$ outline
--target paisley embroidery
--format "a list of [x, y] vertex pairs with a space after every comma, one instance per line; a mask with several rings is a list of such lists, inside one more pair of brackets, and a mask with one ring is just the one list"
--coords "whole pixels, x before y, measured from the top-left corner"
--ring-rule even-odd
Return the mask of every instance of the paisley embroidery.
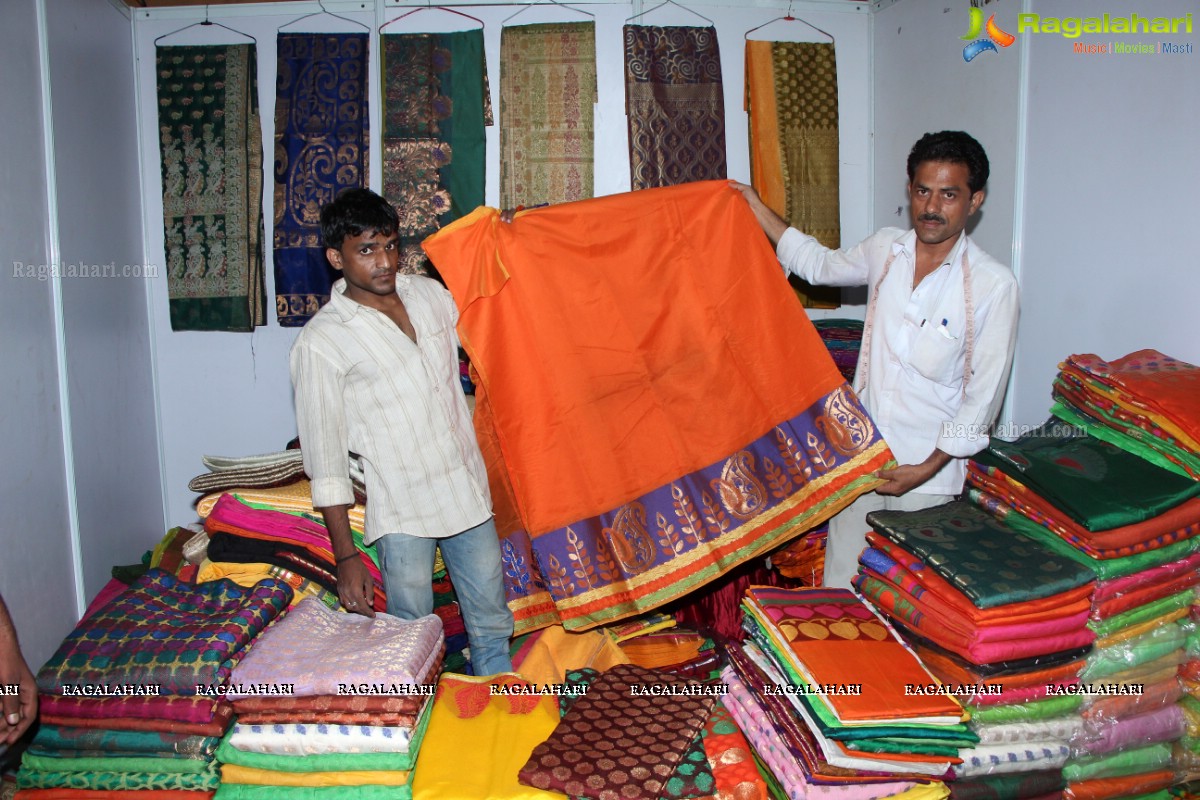
[[860, 452], [870, 445], [875, 435], [875, 428], [869, 417], [847, 386], [844, 385], [826, 398], [823, 415], [817, 419], [816, 426], [837, 452], [848, 458]]
[[637, 574], [642, 572], [652, 564], [655, 554], [654, 543], [647, 529], [645, 505], [635, 502], [622, 506], [616, 513], [613, 526], [604, 528], [603, 533], [617, 559], [627, 574]]
[[766, 486], [754, 473], [754, 457], [745, 451], [739, 451], [726, 460], [720, 478], [712, 480], [711, 486], [718, 494], [722, 504], [727, 511], [739, 520], [745, 521], [759, 514], [765, 507], [767, 500]]

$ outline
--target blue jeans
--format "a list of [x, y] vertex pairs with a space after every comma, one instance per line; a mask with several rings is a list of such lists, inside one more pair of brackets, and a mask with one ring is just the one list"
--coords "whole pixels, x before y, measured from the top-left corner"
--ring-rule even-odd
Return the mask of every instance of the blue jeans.
[[468, 636], [472, 666], [476, 675], [487, 675], [513, 670], [508, 647], [514, 623], [512, 614], [505, 602], [498, 535], [491, 518], [485, 523], [450, 537], [438, 539], [396, 534], [384, 535], [377, 540], [376, 545], [387, 596], [387, 610], [389, 614], [409, 620], [433, 613], [432, 575], [436, 548], [440, 548], [459, 602]]

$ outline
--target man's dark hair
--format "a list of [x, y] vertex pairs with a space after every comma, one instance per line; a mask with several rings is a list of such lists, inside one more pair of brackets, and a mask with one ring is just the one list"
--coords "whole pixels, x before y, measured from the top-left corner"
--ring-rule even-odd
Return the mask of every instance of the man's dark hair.
[[321, 233], [326, 248], [340, 249], [346, 237], [357, 236], [367, 231], [374, 231], [386, 236], [395, 233], [399, 226], [398, 214], [393, 206], [381, 196], [366, 188], [350, 188], [340, 192], [334, 200], [323, 207], [320, 214]]
[[922, 163], [929, 161], [938, 161], [964, 164], [968, 170], [968, 187], [972, 194], [983, 189], [988, 180], [990, 170], [987, 156], [982, 146], [970, 135], [961, 131], [944, 131], [936, 133], [927, 133], [914, 144], [907, 161], [907, 172], [910, 183], [914, 178], [916, 168]]

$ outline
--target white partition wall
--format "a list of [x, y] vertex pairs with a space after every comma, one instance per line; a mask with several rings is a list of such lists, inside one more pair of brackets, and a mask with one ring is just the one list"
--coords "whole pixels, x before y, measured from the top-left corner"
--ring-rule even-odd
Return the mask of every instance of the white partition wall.
[[72, 562], [57, 355], [56, 287], [50, 277], [50, 228], [47, 215], [46, 170], [39, 50], [28, 42], [37, 35], [37, 0], [11, 0], [0, 5], [0, 72], [26, 78], [8, 81], [0, 97], [0, 187], [0, 410], [0, 507], [5, 508], [5, 521], [0, 527], [0, 589], [16, 625], [24, 654], [35, 667], [49, 657], [76, 620], [76, 596]]
[[[203, 454], [244, 455], [280, 449], [296, 433], [286, 355], [297, 330], [278, 327], [274, 317], [270, 248], [272, 211], [271, 164], [277, 28], [311, 11], [307, 4], [283, 4], [297, 9], [257, 6], [218, 17], [219, 7], [209, 8], [215, 19], [257, 38], [259, 91], [266, 169], [265, 211], [267, 252], [268, 325], [251, 333], [174, 332], [170, 330], [165, 276], [151, 283], [150, 323], [154, 341], [153, 363], [157, 374], [167, 520], [174, 525], [194, 520], [194, 494], [186, 489], [187, 480], [203, 470]], [[866, 4], [797, 1], [794, 13], [836, 37], [842, 136], [842, 228], [845, 242], [856, 241], [869, 233], [869, 13]], [[592, 3], [581, 6], [595, 15], [598, 77], [595, 152], [595, 194], [606, 195], [630, 189], [628, 143], [624, 103], [622, 24], [634, 13], [629, 3]], [[144, 153], [142, 177], [148, 262], [161, 261], [163, 244], [153, 65], [155, 39], [204, 18], [204, 8], [135, 12], [135, 50], [139, 64], [138, 131]], [[729, 173], [733, 178], [749, 178], [748, 133], [743, 97], [745, 31], [785, 15], [786, 4], [752, 8], [704, 4], [694, 7], [716, 25], [722, 61]], [[499, 116], [500, 35], [505, 20], [524, 7], [493, 5], [464, 9], [484, 22], [485, 46], [494, 113]], [[385, 33], [461, 28], [452, 15], [422, 13], [389, 26]], [[494, 126], [487, 131], [486, 203], [499, 203], [499, 131]], [[756, 35], [762, 38], [820, 41], [821, 35], [796, 20], [776, 22]], [[400, 15], [404, 9], [379, 6], [378, 13], [354, 10], [364, 3], [326, 5], [346, 17], [373, 26]], [[222, 29], [195, 27], [163, 43], [180, 44], [246, 41]], [[548, 4], [544, 7], [527, 7], [512, 24], [586, 19]], [[683, 9], [669, 6], [646, 17], [646, 22], [661, 25], [705, 25], [705, 21]], [[377, 143], [380, 120], [378, 48], [372, 40], [371, 131]], [[326, 17], [287, 27], [289, 31], [320, 30], [353, 31], [353, 25]], [[372, 146], [373, 188], [381, 187], [379, 147]]]
[[[1196, 308], [1200, 294], [1200, 260], [1192, 243], [1200, 213], [1200, 139], [1200, 30], [1192, 34], [1085, 35], [1073, 40], [1055, 34], [1021, 35], [1022, 44], [1029, 47], [1027, 169], [1021, 282], [1023, 298], [1015, 414], [1023, 424], [1044, 420], [1050, 404], [1050, 385], [1060, 360], [1071, 353], [1092, 353], [1112, 359], [1141, 348], [1153, 348], [1195, 364], [1200, 362], [1200, 325]], [[1137, 11], [1144, 17], [1181, 17], [1199, 10], [1190, 0], [1150, 0], [1122, 4], [1111, 13]], [[1162, 41], [1186, 45], [1191, 53], [1075, 53], [1075, 44], [1143, 43], [1153, 47]], [[1095, 15], [1096, 4], [1083, 0], [1031, 1], [1031, 13], [1064, 17]]]

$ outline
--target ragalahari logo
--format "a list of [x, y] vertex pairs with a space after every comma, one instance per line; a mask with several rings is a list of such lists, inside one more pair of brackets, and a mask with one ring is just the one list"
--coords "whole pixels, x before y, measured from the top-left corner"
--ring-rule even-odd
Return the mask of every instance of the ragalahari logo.
[[[1016, 37], [1000, 28], [995, 19], [995, 13], [988, 17], [985, 26], [984, 21], [984, 14], [981, 8], [969, 7], [970, 16], [968, 32], [959, 39], [970, 42], [964, 47], [963, 56], [965, 61], [970, 62], [977, 56], [986, 51], [998, 52], [997, 45], [1005, 48], [1014, 43]], [[981, 38], [980, 34], [986, 31], [986, 38]]]

